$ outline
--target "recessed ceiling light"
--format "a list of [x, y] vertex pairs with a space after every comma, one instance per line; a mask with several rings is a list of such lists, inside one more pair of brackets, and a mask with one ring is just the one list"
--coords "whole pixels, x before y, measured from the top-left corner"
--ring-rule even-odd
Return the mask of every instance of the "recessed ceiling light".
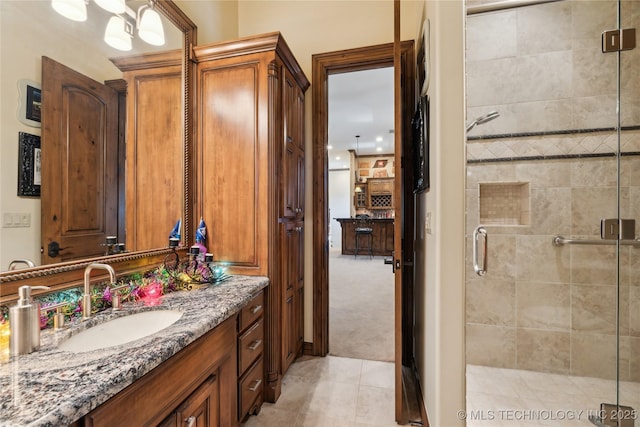
[[342, 158], [339, 156], [338, 156], [334, 159], [339, 160]]
[[382, 147], [377, 147], [376, 150], [377, 152], [381, 152], [382, 151]]
[[383, 140], [384, 139], [380, 136], [379, 136], [377, 137], [376, 138], [376, 142], [382, 142]]
[[328, 145], [327, 148], [329, 150], [331, 150], [333, 148], [332, 145]]

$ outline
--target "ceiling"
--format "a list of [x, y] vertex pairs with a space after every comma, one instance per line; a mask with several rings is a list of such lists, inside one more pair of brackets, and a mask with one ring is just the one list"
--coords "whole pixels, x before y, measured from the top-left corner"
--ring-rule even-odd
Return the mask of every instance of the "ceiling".
[[342, 169], [349, 168], [349, 155], [348, 150], [357, 150], [358, 156], [369, 155], [394, 154], [394, 119], [393, 66], [375, 69], [328, 75], [328, 130], [329, 150], [329, 169]]

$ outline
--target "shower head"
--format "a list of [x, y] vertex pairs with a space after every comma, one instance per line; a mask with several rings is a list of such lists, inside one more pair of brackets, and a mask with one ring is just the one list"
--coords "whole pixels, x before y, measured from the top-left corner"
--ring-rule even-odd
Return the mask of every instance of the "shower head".
[[483, 124], [488, 122], [496, 118], [500, 115], [497, 111], [492, 111], [485, 115], [481, 116], [477, 118], [466, 127], [466, 131], [467, 133], [477, 125]]

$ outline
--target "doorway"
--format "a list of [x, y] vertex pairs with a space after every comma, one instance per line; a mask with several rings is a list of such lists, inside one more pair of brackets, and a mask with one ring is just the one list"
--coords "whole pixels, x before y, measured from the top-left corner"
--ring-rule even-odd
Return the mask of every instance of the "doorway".
[[[639, 182], [635, 177], [639, 162], [640, 118], [636, 113], [639, 90], [635, 71], [640, 64], [639, 48], [603, 53], [603, 34], [611, 29], [617, 38], [622, 28], [638, 28], [638, 2], [610, 1], [593, 2], [572, 1], [544, 2], [497, 10], [468, 7], [466, 64], [468, 129], [467, 140], [467, 252], [471, 260], [473, 243], [488, 241], [486, 269], [481, 248], [474, 267], [468, 263], [466, 286], [467, 409], [472, 418], [467, 425], [478, 425], [490, 415], [499, 423], [514, 414], [498, 410], [515, 407], [531, 422], [571, 420], [571, 425], [633, 426], [640, 403], [640, 331], [638, 273], [637, 225], [626, 220], [640, 218]], [[503, 36], [510, 33], [519, 35], [512, 39]]]
[[[329, 250], [328, 233], [329, 227], [328, 194], [328, 102], [327, 83], [329, 75], [354, 71], [394, 66], [394, 43], [315, 55], [312, 57], [313, 81], [312, 87], [313, 91], [313, 236], [314, 270], [313, 291], [313, 334], [312, 355], [325, 356], [329, 351]], [[411, 250], [403, 246], [402, 254], [393, 257], [397, 264], [395, 280], [394, 309], [395, 399], [396, 421], [407, 422], [407, 400], [404, 377], [413, 365], [413, 269], [413, 193], [410, 185], [405, 185], [398, 191], [402, 209], [402, 219], [396, 215], [395, 221], [402, 221], [405, 238], [398, 237], [394, 244], [411, 244]], [[414, 54], [414, 41], [400, 42], [400, 66], [402, 70], [402, 86], [395, 82], [401, 101], [395, 100], [396, 108], [401, 109], [403, 144], [410, 139], [411, 119], [415, 107]], [[397, 174], [397, 182], [410, 182], [405, 175], [409, 169], [403, 167], [401, 179]], [[396, 152], [396, 165], [400, 155]]]
[[396, 169], [394, 161], [394, 121], [393, 66], [368, 69], [332, 74], [328, 78], [328, 186], [330, 219], [329, 234], [329, 323], [329, 355], [385, 362], [395, 361], [394, 342], [394, 278], [392, 269], [384, 264], [384, 259], [393, 256], [393, 186], [387, 185], [387, 194], [370, 193], [375, 186], [393, 182]]

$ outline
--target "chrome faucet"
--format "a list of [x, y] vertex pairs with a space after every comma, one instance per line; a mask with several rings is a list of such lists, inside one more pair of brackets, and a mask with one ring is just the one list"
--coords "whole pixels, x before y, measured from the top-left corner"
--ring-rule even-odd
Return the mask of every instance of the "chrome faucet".
[[109, 273], [110, 283], [116, 283], [116, 275], [114, 269], [110, 265], [99, 263], [91, 263], [85, 268], [84, 275], [84, 289], [83, 302], [82, 306], [83, 314], [82, 319], [85, 320], [89, 319], [91, 316], [91, 289], [90, 274], [93, 269], [101, 269], [105, 270]]

